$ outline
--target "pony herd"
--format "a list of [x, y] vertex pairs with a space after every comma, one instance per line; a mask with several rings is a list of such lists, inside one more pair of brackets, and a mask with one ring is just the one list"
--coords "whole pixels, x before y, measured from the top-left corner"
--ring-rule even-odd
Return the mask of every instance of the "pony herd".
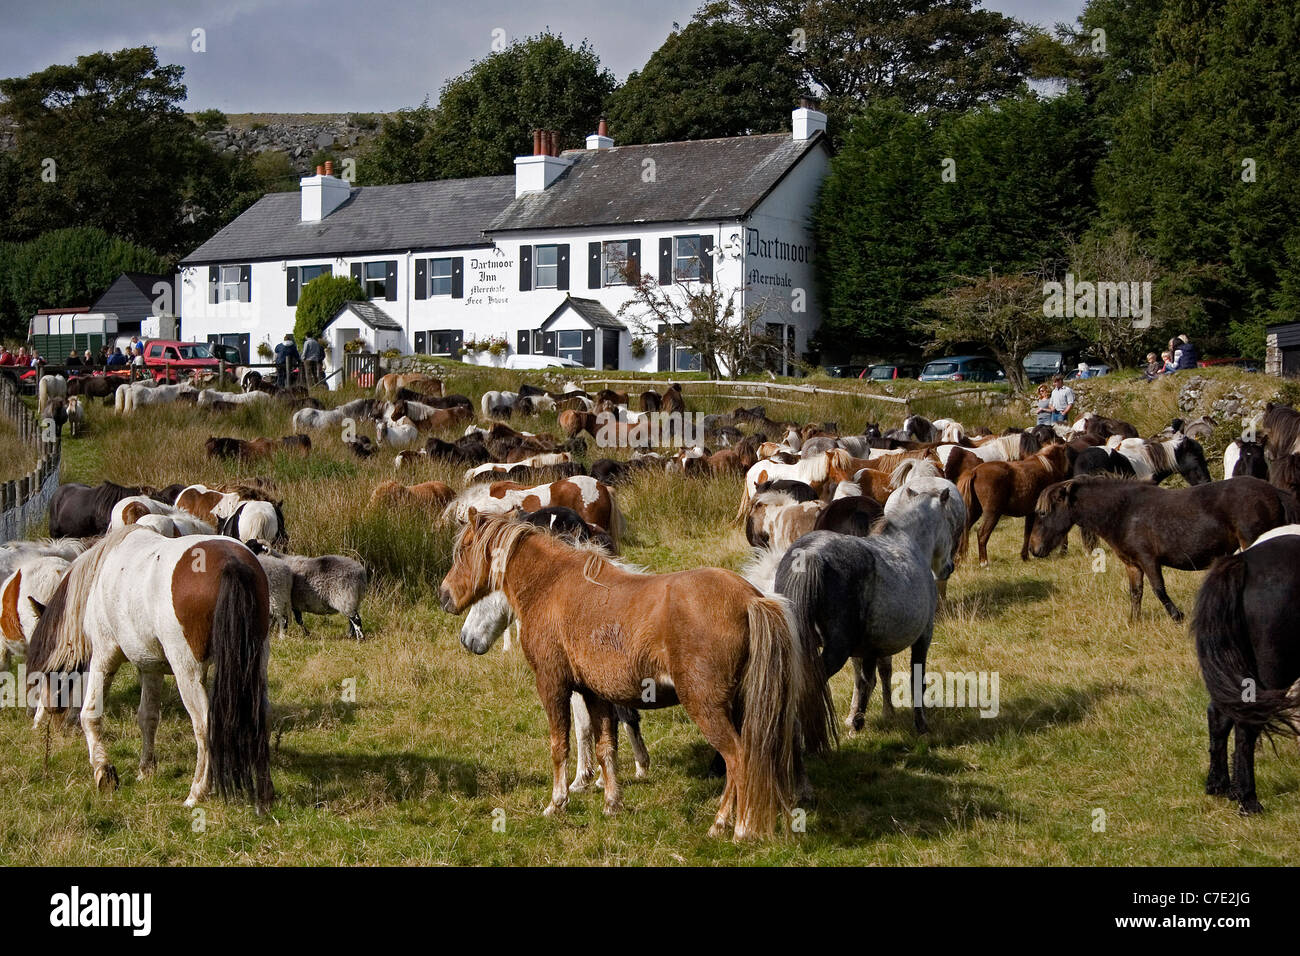
[[[1021, 560], [1062, 552], [1075, 525], [1089, 551], [1103, 541], [1127, 568], [1133, 621], [1148, 581], [1173, 620], [1183, 617], [1166, 592], [1162, 569], [1208, 570], [1191, 625], [1210, 696], [1211, 767], [1206, 792], [1234, 795], [1245, 812], [1255, 811], [1253, 750], [1260, 733], [1296, 731], [1291, 685], [1300, 678], [1300, 646], [1286, 607], [1300, 580], [1300, 522], [1295, 495], [1300, 469], [1300, 413], [1271, 406], [1260, 430], [1229, 447], [1224, 480], [1213, 481], [1201, 441], [1208, 430], [1180, 422], [1147, 439], [1125, 422], [1089, 414], [1071, 426], [1040, 426], [999, 435], [911, 415], [899, 429], [845, 434], [835, 424], [772, 421], [761, 407], [704, 417], [705, 445], [588, 461], [587, 444], [607, 424], [633, 426], [648, 412], [686, 410], [681, 387], [631, 396], [576, 386], [445, 396], [437, 378], [393, 375], [382, 378], [374, 395], [328, 410], [246, 378], [244, 395], [296, 402], [292, 439], [209, 439], [208, 454], [249, 462], [285, 447], [308, 452], [311, 430], [340, 427], [359, 458], [392, 446], [399, 471], [425, 459], [464, 466], [463, 483], [385, 481], [372, 490], [371, 505], [459, 528], [436, 599], [446, 613], [466, 615], [459, 636], [465, 649], [481, 655], [513, 632], [531, 668], [549, 727], [552, 786], [546, 815], [564, 812], [571, 794], [599, 784], [607, 814], [622, 806], [616, 753], [620, 723], [630, 732], [640, 777], [651, 759], [640, 731], [640, 711], [681, 705], [716, 753], [726, 780], [710, 834], [770, 835], [810, 792], [806, 761], [833, 750], [839, 731], [828, 680], [852, 661], [853, 695], [845, 725], [861, 731], [878, 676], [886, 710], [893, 655], [908, 650], [915, 679], [922, 681], [947, 580], [961, 567], [973, 532], [980, 564], [987, 564], [990, 537], [1002, 519], [1024, 519]], [[359, 640], [367, 570], [348, 556], [291, 556], [279, 495], [266, 481], [216, 487], [63, 486], [50, 504], [50, 542], [13, 543], [0, 551], [0, 622], [8, 650], [26, 652], [32, 673], [86, 675], [80, 718], [98, 787], [117, 784], [101, 740], [100, 706], [120, 662], [131, 659], [141, 670], [141, 775], [152, 769], [161, 677], [173, 672], [193, 722], [198, 754], [187, 806], [214, 790], [271, 804], [266, 671], [271, 627], [308, 613], [340, 613]], [[647, 469], [678, 481], [698, 475], [735, 475], [739, 497], [737, 519], [754, 551], [742, 572], [709, 567], [656, 575], [618, 557], [630, 531], [616, 488]], [[508, 419], [554, 412], [560, 435], [524, 431]], [[181, 386], [144, 386], [140, 393], [188, 402]], [[64, 708], [46, 686], [37, 721]], [[912, 704], [916, 731], [928, 729], [920, 695]], [[567, 776], [571, 729], [577, 742], [577, 774]], [[356, 435], [353, 425], [373, 420], [375, 441]], [[1230, 775], [1225, 742], [1236, 731], [1236, 758]], [[136, 397], [118, 404], [125, 413], [155, 400]], [[1188, 487], [1162, 487], [1177, 474]], [[1242, 681], [1259, 690], [1246, 701]]]

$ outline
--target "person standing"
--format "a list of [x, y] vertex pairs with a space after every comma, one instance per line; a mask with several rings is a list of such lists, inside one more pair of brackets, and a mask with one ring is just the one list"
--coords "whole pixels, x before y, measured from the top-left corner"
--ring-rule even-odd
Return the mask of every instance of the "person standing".
[[1058, 374], [1053, 378], [1053, 388], [1049, 400], [1049, 405], [1052, 423], [1066, 423], [1076, 401], [1075, 393], [1065, 383], [1062, 375]]
[[324, 351], [320, 342], [317, 338], [309, 336], [305, 339], [302, 356], [308, 387], [314, 387], [320, 383]]
[[1045, 383], [1038, 385], [1036, 407], [1036, 425], [1051, 425], [1052, 417], [1049, 386]]
[[293, 383], [293, 371], [300, 364], [301, 359], [294, 341], [292, 334], [286, 334], [282, 342], [274, 349], [274, 359], [277, 371], [277, 378], [282, 387], [291, 387]]

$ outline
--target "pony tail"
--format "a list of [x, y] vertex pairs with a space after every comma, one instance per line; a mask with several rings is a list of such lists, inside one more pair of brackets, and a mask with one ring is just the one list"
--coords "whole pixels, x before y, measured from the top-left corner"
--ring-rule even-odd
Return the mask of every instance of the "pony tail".
[[803, 552], [803, 568], [797, 573], [780, 573], [781, 567], [777, 566], [772, 587], [788, 605], [806, 677], [806, 687], [798, 694], [800, 727], [806, 752], [813, 754], [828, 752], [838, 741], [838, 728], [835, 721], [834, 705], [821, 653], [821, 634], [817, 620], [817, 610], [824, 605], [825, 597], [820, 562], [813, 554]]
[[[1245, 584], [1246, 568], [1243, 554], [1218, 559], [1207, 574], [1198, 595], [1191, 625], [1203, 678], [1213, 704], [1222, 713], [1237, 723], [1259, 728], [1264, 733], [1294, 734], [1296, 730], [1286, 717], [1297, 708], [1297, 701], [1285, 690], [1260, 688], [1257, 669], [1253, 662], [1241, 598]], [[1243, 700], [1248, 682], [1254, 685], [1254, 700]]]
[[774, 598], [755, 598], [748, 607], [749, 653], [741, 683], [743, 718], [740, 733], [742, 754], [741, 779], [736, 782], [736, 838], [770, 835], [776, 828], [778, 819], [795, 805], [795, 727], [805, 679], [795, 647], [791, 624], [784, 603]]
[[221, 570], [212, 624], [210, 651], [215, 670], [209, 719], [208, 736], [211, 763], [210, 778], [219, 795], [228, 798], [240, 793], [252, 798], [259, 813], [268, 810], [275, 796], [269, 770], [269, 705], [267, 685], [267, 612], [258, 599], [254, 569], [238, 560], [231, 560]]
[[958, 477], [956, 485], [966, 507], [966, 518], [959, 544], [959, 552], [962, 559], [967, 555], [969, 543], [969, 533], [974, 524], [982, 515], [982, 506], [975, 492], [974, 486], [975, 468]]
[[608, 531], [616, 547], [620, 547], [627, 530], [625, 518], [618, 504], [616, 496], [611, 491], [609, 495], [610, 505], [610, 527]]

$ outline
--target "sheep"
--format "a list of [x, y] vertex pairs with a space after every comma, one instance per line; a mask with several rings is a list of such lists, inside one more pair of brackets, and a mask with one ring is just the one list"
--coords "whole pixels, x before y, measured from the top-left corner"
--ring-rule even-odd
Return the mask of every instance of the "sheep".
[[294, 576], [288, 565], [282, 558], [264, 552], [256, 555], [267, 576], [271, 622], [278, 625], [278, 636], [282, 639], [287, 635], [289, 614], [293, 611], [292, 594]]
[[287, 554], [262, 548], [259, 543], [250, 543], [250, 547], [260, 556], [267, 554], [283, 562], [292, 574], [290, 603], [294, 619], [303, 629], [305, 635], [310, 634], [302, 617], [303, 612], [326, 616], [338, 613], [347, 619], [351, 636], [360, 641], [365, 639], [359, 609], [368, 584], [368, 575], [364, 565], [354, 559], [340, 555], [326, 555], [314, 557]]

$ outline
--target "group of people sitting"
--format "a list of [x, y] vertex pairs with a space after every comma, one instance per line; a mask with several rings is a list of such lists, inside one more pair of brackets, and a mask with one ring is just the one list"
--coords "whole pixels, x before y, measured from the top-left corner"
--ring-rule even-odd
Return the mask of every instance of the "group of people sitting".
[[16, 351], [9, 350], [6, 346], [0, 345], [0, 366], [27, 368], [39, 367], [45, 363], [45, 359], [34, 351], [30, 352], [25, 346], [21, 347]]
[[1160, 376], [1174, 373], [1178, 371], [1197, 368], [1198, 354], [1196, 348], [1185, 333], [1175, 338], [1171, 339], [1167, 350], [1161, 353], [1159, 360], [1154, 352], [1147, 353], [1145, 377], [1149, 382]]

